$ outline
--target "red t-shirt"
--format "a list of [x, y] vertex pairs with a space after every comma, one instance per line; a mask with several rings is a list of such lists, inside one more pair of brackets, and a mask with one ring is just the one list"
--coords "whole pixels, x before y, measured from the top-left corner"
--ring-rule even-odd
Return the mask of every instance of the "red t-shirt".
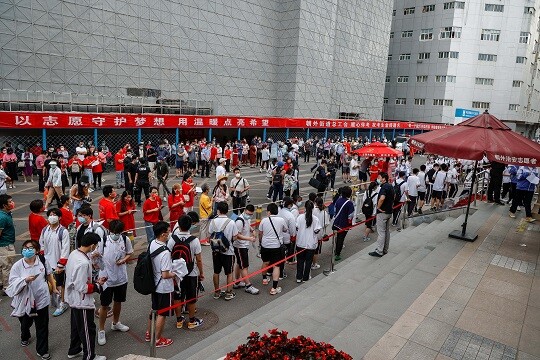
[[115, 171], [124, 171], [124, 161], [125, 155], [122, 151], [122, 153], [116, 153], [114, 157], [115, 167]]
[[143, 217], [144, 221], [149, 222], [153, 224], [157, 223], [160, 219], [159, 220], [160, 215], [160, 211], [153, 212], [149, 213], [147, 213], [148, 210], [152, 210], [157, 208], [161, 208], [161, 199], [157, 196], [154, 201], [150, 196], [150, 198], [146, 200], [143, 204]]
[[[134, 236], [136, 236], [135, 225], [134, 214], [129, 214], [129, 213], [122, 216], [119, 215], [119, 219], [124, 223], [124, 230], [127, 231], [132, 231]], [[122, 203], [123, 202], [119, 201], [115, 204], [116, 208], [117, 214], [119, 214], [124, 211], [122, 211], [121, 206], [122, 208]], [[126, 210], [135, 210], [136, 208], [134, 201], [132, 204], [126, 204]]]
[[74, 217], [72, 212], [67, 208], [62, 207], [60, 210], [62, 214], [62, 216], [60, 219], [60, 224], [66, 228], [74, 221]]
[[210, 150], [210, 159], [213, 160], [211, 161], [216, 160], [218, 154], [217, 147], [213, 146], [212, 146]]
[[371, 182], [376, 181], [377, 177], [378, 177], [379, 171], [380, 170], [378, 165], [376, 165], [372, 164], [369, 169], [370, 175], [370, 180]]
[[97, 159], [92, 156], [87, 156], [89, 157], [85, 157], [83, 161], [83, 165], [85, 169], [91, 169], [92, 167], [92, 165], [91, 164]]
[[179, 202], [183, 202], [183, 196], [182, 194], [176, 195], [176, 196], [171, 193], [168, 197], [168, 203], [170, 212], [169, 217], [172, 226], [176, 223], [180, 216], [184, 215], [184, 205], [180, 205], [173, 208], [171, 206]]
[[194, 189], [192, 192], [192, 184], [186, 182], [182, 182], [182, 194], [190, 196], [189, 197], [189, 201], [185, 202], [184, 208], [185, 207], [190, 208], [188, 207], [193, 207], [194, 203]]
[[99, 212], [99, 216], [100, 220], [105, 220], [102, 225], [107, 229], [109, 229], [109, 221], [116, 220], [114, 219], [119, 219], [116, 209], [115, 203], [108, 199], [104, 198], [102, 198], [99, 202], [98, 206]]
[[30, 239], [33, 240], [39, 241], [40, 236], [42, 231], [44, 227], [48, 225], [48, 223], [46, 219], [42, 216], [38, 214], [32, 213], [30, 213], [28, 220], [29, 221], [29, 225]]

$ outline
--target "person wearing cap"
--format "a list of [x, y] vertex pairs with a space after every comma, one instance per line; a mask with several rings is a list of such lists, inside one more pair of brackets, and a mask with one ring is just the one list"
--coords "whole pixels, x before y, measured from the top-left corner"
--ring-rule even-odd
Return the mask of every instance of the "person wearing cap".
[[63, 195], [62, 186], [62, 173], [55, 160], [49, 162], [50, 169], [46, 183], [46, 187], [48, 187], [48, 192], [46, 201], [45, 206], [46, 210], [53, 200], [55, 193], [59, 197]]
[[169, 168], [166, 162], [166, 158], [158, 155], [158, 162], [156, 166], [156, 175], [158, 182], [157, 186], [158, 190], [158, 194], [161, 186], [163, 187], [163, 201], [167, 203], [167, 197], [171, 192], [167, 186], [166, 182], [167, 182], [169, 175]]
[[220, 158], [219, 160], [219, 164], [216, 168], [216, 182], [221, 176], [226, 175], [226, 171], [225, 167], [226, 159], [224, 158]]

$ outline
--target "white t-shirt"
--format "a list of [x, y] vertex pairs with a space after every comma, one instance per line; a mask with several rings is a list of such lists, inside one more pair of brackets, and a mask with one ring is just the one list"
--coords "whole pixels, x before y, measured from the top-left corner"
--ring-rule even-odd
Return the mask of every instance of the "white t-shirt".
[[443, 191], [445, 187], [446, 177], [447, 179], [447, 174], [445, 171], [441, 170], [436, 173], [436, 174], [433, 186], [433, 190], [436, 191]]
[[[239, 234], [243, 235], [244, 236], [251, 236], [251, 220], [247, 220], [243, 217], [242, 213], [235, 221], [235, 224], [237, 228]], [[251, 241], [238, 239], [233, 242], [233, 246], [236, 248], [249, 248]]]
[[245, 178], [241, 177], [239, 179], [235, 177], [231, 180], [230, 185], [230, 191], [234, 191], [234, 196], [237, 197], [242, 197], [247, 195], [246, 189], [249, 185], [248, 181]]
[[[288, 228], [284, 219], [276, 215], [272, 215], [272, 216], [265, 218], [260, 222], [259, 227], [259, 231], [262, 235], [261, 244], [262, 247], [270, 249], [271, 248], [279, 248], [283, 242], [284, 234], [288, 232]], [[272, 223], [274, 225], [275, 231], [272, 227]], [[269, 218], [272, 222], [271, 225]], [[277, 237], [275, 236], [277, 231]]]
[[425, 181], [426, 175], [423, 171], [419, 171], [418, 176], [418, 180], [419, 178], [420, 185], [418, 188], [418, 192], [426, 192], [426, 186]]
[[358, 177], [359, 173], [359, 166], [358, 161], [353, 158], [350, 162], [350, 176], [353, 176]]
[[[220, 215], [210, 221], [209, 228], [209, 234], [220, 231], [227, 220], [229, 222], [223, 231], [226, 238], [232, 243], [234, 239], [238, 234], [238, 229], [233, 221], [225, 215]], [[228, 255], [234, 255], [234, 251], [233, 246], [229, 246], [229, 249], [223, 254]]]
[[[173, 278], [162, 279], [162, 271], [172, 271], [172, 267], [171, 252], [167, 250], [163, 251], [152, 259], [153, 270], [154, 274], [154, 281], [156, 285], [156, 293], [160, 293], [164, 294], [174, 292], [174, 285]], [[166, 244], [157, 240], [153, 240], [150, 245], [149, 253], [152, 253], [159, 248], [166, 245]]]
[[321, 230], [318, 234], [318, 239], [321, 240], [326, 234], [326, 230], [328, 226], [330, 223], [330, 217], [327, 211], [328, 210], [321, 210], [317, 207], [316, 206], [313, 210], [313, 215], [317, 217], [321, 226]]
[[261, 150], [261, 155], [262, 161], [268, 161], [270, 157], [270, 153], [268, 149], [266, 148], [265, 148]]
[[[12, 267], [9, 274], [9, 282], [11, 283], [18, 278], [24, 278], [38, 274], [39, 274], [38, 278], [28, 284], [36, 302], [36, 309], [38, 310], [42, 309], [50, 304], [50, 298], [48, 285], [45, 277], [50, 274], [51, 270], [46, 268], [38, 257], [36, 255], [34, 265], [27, 264], [23, 259], [19, 259]], [[3, 285], [7, 288], [7, 284]]]
[[[196, 255], [201, 254], [202, 250], [199, 238], [195, 237], [189, 244], [194, 264], [193, 270], [186, 276], [195, 277], [200, 275], [199, 270], [196, 261]], [[175, 235], [181, 240], [184, 241], [192, 235], [188, 232], [182, 232], [178, 228], [172, 233]], [[173, 249], [175, 244], [175, 239], [173, 239], [171, 234], [167, 243], [167, 246], [172, 253]]]
[[[40, 235], [39, 241], [41, 249], [44, 253], [45, 258], [47, 262], [52, 268], [56, 268], [59, 260], [62, 259], [68, 259], [70, 251], [69, 231], [61, 225], [59, 225], [53, 230], [48, 224], [42, 231]], [[62, 231], [62, 237], [60, 240], [59, 237]], [[61, 227], [64, 230], [60, 231]]]
[[458, 172], [455, 168], [451, 168], [453, 169], [448, 170], [447, 182], [453, 184], [457, 184], [458, 182]]
[[296, 218], [292, 212], [292, 210], [293, 209], [289, 210], [285, 208], [280, 208], [280, 209], [277, 216], [282, 218], [285, 222], [288, 230], [288, 232], [284, 233], [283, 236], [283, 243], [285, 244], [289, 244], [291, 236], [295, 236], [297, 235], [296, 226]]
[[318, 218], [312, 214], [312, 223], [310, 227], [306, 227], [306, 214], [300, 214], [296, 222], [296, 226], [298, 230], [297, 234], [297, 238], [296, 245], [299, 247], [309, 249], [316, 249], [318, 244], [318, 234], [321, 230], [321, 225]]
[[[405, 202], [407, 198], [406, 193], [407, 189], [408, 191], [407, 183], [408, 182], [401, 178], [399, 178], [395, 180], [395, 185], [400, 184], [400, 188], [401, 194], [400, 202]], [[375, 205], [375, 202], [374, 203]]]
[[100, 272], [99, 277], [107, 277], [106, 286], [111, 287], [119, 286], [127, 283], [128, 281], [127, 267], [126, 263], [119, 265], [115, 263], [119, 260], [123, 259], [126, 255], [134, 253], [130, 239], [126, 238], [124, 243], [124, 237], [122, 234], [119, 239], [114, 241], [109, 234], [106, 239], [106, 244], [103, 248], [103, 242], [100, 242], [98, 246], [98, 253], [102, 255], [104, 267]]
[[409, 196], [412, 196], [417, 197], [418, 195], [418, 189], [421, 183], [419, 177], [415, 175], [412, 175], [408, 177], [407, 182], [407, 186], [409, 194]]
[[216, 168], [216, 182], [221, 176], [226, 175], [226, 170], [224, 166], [220, 165], [219, 164]]

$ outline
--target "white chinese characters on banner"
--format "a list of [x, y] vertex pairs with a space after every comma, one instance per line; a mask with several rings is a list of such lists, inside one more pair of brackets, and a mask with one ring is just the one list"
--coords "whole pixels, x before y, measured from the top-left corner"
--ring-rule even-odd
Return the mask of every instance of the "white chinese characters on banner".
[[15, 125], [18, 126], [32, 125], [30, 121], [30, 117], [27, 115], [25, 116], [15, 116]]
[[46, 127], [53, 126], [54, 126], [58, 125], [58, 118], [56, 117], [50, 116], [46, 116], [48, 117], [43, 117], [43, 126], [48, 126]]
[[83, 126], [82, 117], [80, 116], [70, 116], [68, 120], [68, 125], [70, 126], [74, 126], [78, 127]]
[[124, 117], [115, 117], [114, 120], [114, 125], [117, 126], [121, 126], [126, 123], [127, 123], [127, 119]]

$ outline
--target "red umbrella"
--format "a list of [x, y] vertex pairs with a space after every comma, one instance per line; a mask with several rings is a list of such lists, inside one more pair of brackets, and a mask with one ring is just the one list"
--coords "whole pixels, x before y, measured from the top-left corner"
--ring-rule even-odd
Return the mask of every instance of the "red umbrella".
[[[469, 195], [472, 196], [478, 161], [482, 160], [485, 155], [488, 160], [503, 163], [530, 166], [537, 166], [540, 162], [540, 145], [514, 132], [507, 126], [495, 117], [489, 114], [487, 110], [482, 114], [474, 117], [455, 126], [412, 136], [409, 142], [411, 146], [429, 153], [438, 154], [449, 157], [476, 160]], [[477, 236], [466, 234], [466, 229], [470, 206], [470, 199], [467, 205], [466, 217], [461, 231], [455, 231], [449, 234], [450, 237], [471, 241], [476, 240]]]
[[461, 123], [453, 127], [428, 132], [411, 137], [409, 142], [411, 146], [429, 153], [438, 154], [449, 157], [473, 160], [482, 160], [485, 155], [489, 161], [496, 161], [502, 163], [528, 166], [540, 164], [540, 144], [539, 144], [512, 131], [508, 126], [486, 111], [482, 114]]
[[353, 153], [357, 154], [362, 157], [373, 157], [377, 158], [384, 157], [395, 157], [404, 155], [401, 151], [388, 147], [386, 144], [378, 142], [374, 142], [370, 144], [363, 147], [359, 149], [354, 150]]

